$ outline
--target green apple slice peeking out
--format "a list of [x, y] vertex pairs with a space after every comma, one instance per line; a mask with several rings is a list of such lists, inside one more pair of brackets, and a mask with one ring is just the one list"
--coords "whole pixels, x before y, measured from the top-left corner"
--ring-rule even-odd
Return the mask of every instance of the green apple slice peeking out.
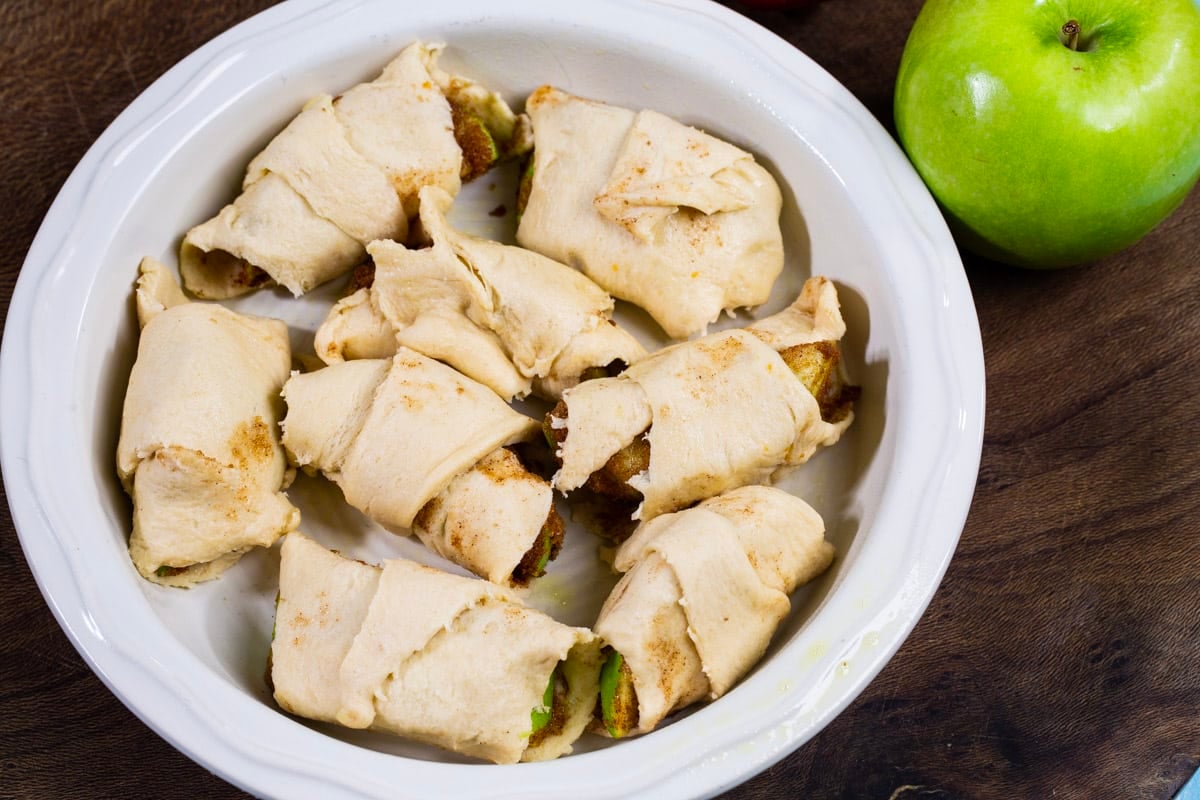
[[454, 136], [463, 153], [463, 160], [459, 176], [463, 182], [468, 182], [487, 172], [501, 158], [501, 151], [493, 134], [480, 116], [454, 101], [450, 102]]
[[610, 736], [615, 739], [625, 737], [637, 726], [638, 718], [637, 698], [632, 673], [621, 654], [612, 648], [606, 648], [608, 655], [601, 669], [599, 685], [601, 720]]
[[534, 168], [533, 153], [531, 150], [526, 157], [526, 162], [521, 174], [516, 201], [516, 214], [519, 221], [527, 205], [532, 190], [532, 186], [534, 175]]
[[541, 549], [541, 554], [534, 570], [535, 577], [543, 575], [549, 562], [552, 551], [552, 533], [544, 527], [539, 542]]
[[540, 705], [532, 708], [531, 715], [531, 735], [537, 733], [546, 727], [553, 717], [553, 709], [555, 698], [555, 685], [558, 678], [561, 664], [552, 671]]
[[549, 562], [553, 560], [561, 549], [565, 530], [562, 519], [551, 504], [551, 509], [538, 535], [517, 566], [512, 573], [512, 580], [515, 585], [526, 586], [531, 581], [544, 575]]

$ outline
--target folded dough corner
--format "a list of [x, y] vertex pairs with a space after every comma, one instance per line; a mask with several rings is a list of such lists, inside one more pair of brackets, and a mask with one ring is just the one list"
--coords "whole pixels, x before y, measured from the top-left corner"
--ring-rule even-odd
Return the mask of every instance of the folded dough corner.
[[720, 698], [760, 660], [779, 624], [790, 611], [789, 595], [800, 585], [812, 580], [831, 564], [835, 550], [824, 538], [824, 525], [819, 515], [805, 502], [774, 487], [750, 486], [736, 489], [688, 509], [643, 522], [615, 553], [613, 565], [623, 576], [603, 606], [593, 630], [618, 653], [630, 669], [636, 698], [637, 719], [630, 732], [642, 734], [654, 729], [666, 715], [700, 700]]
[[283, 391], [289, 409], [283, 424], [283, 442], [293, 462], [309, 470], [318, 470], [341, 488], [347, 502], [395, 533], [410, 528], [433, 551], [496, 583], [512, 583], [515, 571], [555, 514], [550, 485], [525, 470], [506, 446], [537, 437], [537, 423], [514, 410], [487, 387], [413, 350], [401, 348], [393, 358], [348, 361], [289, 378]]
[[646, 353], [636, 339], [610, 319], [614, 301], [605, 291], [579, 272], [532, 251], [470, 236], [452, 229], [444, 216], [453, 198], [439, 187], [420, 190], [420, 226], [433, 244], [421, 249], [409, 249], [393, 241], [374, 241], [367, 246], [375, 266], [373, 283], [338, 302], [316, 334], [316, 354], [329, 364], [349, 358], [390, 356], [401, 345], [448, 363], [508, 399], [534, 393], [556, 399], [565, 388], [575, 385], [586, 370], [633, 363]]
[[[277, 703], [287, 711], [306, 718], [387, 732], [497, 763], [546, 760], [568, 753], [590, 720], [597, 698], [599, 640], [587, 629], [569, 627], [527, 607], [506, 590], [484, 581], [454, 576], [404, 560], [388, 560], [381, 568], [339, 556], [298, 532], [286, 536], [281, 552], [280, 588], [271, 653], [271, 679]], [[555, 715], [546, 728], [535, 732], [531, 712], [542, 708], [548, 685], [554, 684]]]
[[279, 394], [291, 366], [287, 329], [282, 321], [242, 315], [214, 304], [188, 302], [165, 267], [150, 259], [142, 260], [136, 300], [142, 331], [125, 398], [117, 457], [118, 473], [135, 506], [129, 552], [138, 571], [152, 582], [185, 587], [217, 576], [252, 547], [266, 547], [299, 524], [299, 514], [281, 490], [291, 477], [277, 430], [280, 405]]
[[444, 45], [417, 42], [403, 50], [375, 80], [357, 85], [337, 97], [318, 95], [250, 162], [240, 195], [211, 219], [189, 230], [179, 252], [184, 286], [198, 297], [220, 299], [236, 296], [275, 282], [298, 296], [362, 263], [367, 242], [381, 238], [405, 239], [420, 187], [434, 184], [455, 195], [464, 176], [472, 177], [488, 165], [466, 164], [459, 136], [464, 118], [474, 122], [476, 133], [494, 144], [497, 154], [511, 152], [519, 125], [504, 100], [467, 79], [446, 74], [435, 65]]
[[633, 111], [581, 98], [546, 85], [530, 95], [525, 106], [534, 130], [532, 181], [516, 235], [522, 245], [579, 269], [613, 295], [643, 307], [670, 337], [681, 339], [700, 333], [724, 311], [764, 303], [783, 267], [784, 254], [779, 219], [782, 200], [776, 180], [747, 152], [653, 111]]

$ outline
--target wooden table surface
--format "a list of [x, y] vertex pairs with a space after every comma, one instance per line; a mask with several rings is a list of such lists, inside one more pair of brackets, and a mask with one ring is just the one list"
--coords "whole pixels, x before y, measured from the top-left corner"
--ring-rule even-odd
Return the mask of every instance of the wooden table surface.
[[[1008, 269], [964, 254], [986, 351], [988, 393], [985, 440], [977, 489], [958, 551], [927, 613], [894, 659], [847, 710], [792, 756], [727, 795], [733, 798], [1170, 798], [1200, 763], [1200, 300], [1200, 192], [1194, 192], [1175, 215], [1134, 248], [1092, 266], [1046, 273]], [[0, 308], [6, 310], [27, 248], [54, 196], [79, 158], [119, 111], [176, 61], [221, 31], [268, 5], [264, 0], [231, 0], [188, 6], [164, 0], [8, 0], [0, 5], [0, 172], [0, 242]], [[93, 675], [55, 623], [25, 562], [5, 503], [0, 505], [0, 798], [233, 798], [246, 796], [185, 758], [136, 719]], [[919, 0], [830, 0], [810, 11], [745, 11], [795, 44], [842, 81], [890, 129], [893, 79]]]

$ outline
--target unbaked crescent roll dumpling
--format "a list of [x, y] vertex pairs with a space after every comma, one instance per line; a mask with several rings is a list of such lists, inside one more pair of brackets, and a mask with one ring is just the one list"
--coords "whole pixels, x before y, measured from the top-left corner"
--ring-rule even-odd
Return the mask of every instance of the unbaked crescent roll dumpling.
[[117, 471], [135, 506], [129, 554], [140, 573], [153, 582], [184, 587], [219, 575], [252, 547], [266, 547], [299, 524], [299, 514], [281, 490], [291, 477], [278, 436], [279, 394], [291, 366], [287, 327], [282, 321], [241, 315], [218, 305], [188, 302], [164, 266], [150, 259], [142, 260], [136, 300], [142, 331], [126, 394], [117, 453]]
[[438, 554], [495, 583], [522, 585], [541, 574], [561, 547], [565, 527], [554, 508], [551, 488], [544, 480], [526, 470], [509, 446], [536, 436], [537, 423], [509, 407], [494, 392], [445, 365], [404, 347], [391, 359], [366, 359], [341, 363], [289, 378], [283, 392], [288, 408], [283, 425], [283, 442], [294, 463], [308, 470], [318, 470], [340, 486], [347, 502], [395, 533], [411, 532]]
[[845, 330], [832, 282], [820, 277], [810, 279], [792, 307], [747, 329], [729, 330], [671, 346], [641, 360], [619, 376], [588, 381], [568, 390], [547, 418], [545, 432], [556, 444], [561, 467], [552, 479], [555, 487], [567, 493], [584, 486], [613, 500], [635, 503], [632, 518], [646, 520], [741, 485], [770, 482], [780, 470], [807, 461], [818, 448], [835, 443], [853, 419], [852, 403], [858, 388], [845, 385], [838, 342]]
[[212, 219], [191, 229], [184, 238], [180, 258], [185, 287], [198, 296], [217, 299], [235, 296], [274, 281], [297, 296], [349, 270], [364, 259], [366, 243], [379, 238], [404, 239], [422, 185], [438, 185], [453, 195], [462, 182], [487, 169], [501, 153], [513, 148], [518, 126], [516, 118], [501, 98], [466, 79], [446, 74], [435, 65], [444, 45], [418, 42], [406, 48], [371, 82], [359, 84], [336, 97], [320, 95], [308, 102], [298, 116], [249, 164], [239, 197]]
[[275, 699], [283, 709], [306, 718], [387, 732], [498, 763], [546, 760], [568, 753], [591, 719], [596, 700], [600, 642], [588, 629], [569, 627], [523, 605], [513, 594], [484, 581], [454, 576], [404, 560], [387, 560], [381, 568], [339, 556], [297, 532], [284, 539], [270, 673]]
[[377, 357], [391, 354], [398, 343], [445, 362], [486, 385], [505, 398], [523, 397], [531, 391], [555, 399], [590, 371], [613, 375], [645, 354], [639, 342], [610, 319], [614, 300], [588, 278], [564, 265], [531, 251], [469, 236], [451, 228], [444, 216], [453, 198], [438, 187], [424, 187], [420, 193], [420, 226], [433, 245], [411, 250], [393, 241], [376, 241], [367, 246], [375, 267], [373, 283], [337, 303], [316, 335], [316, 353], [329, 364], [359, 354]]
[[594, 629], [607, 645], [605, 666], [601, 681], [600, 723], [611, 736], [649, 732], [667, 715], [694, 702], [721, 697], [759, 661], [779, 624], [790, 610], [789, 593], [826, 570], [833, 558], [833, 547], [824, 540], [824, 525], [819, 515], [802, 500], [771, 487], [750, 486], [736, 489], [684, 511], [664, 515], [641, 524], [615, 554], [614, 567], [625, 574], [606, 600]]
[[517, 233], [519, 244], [580, 269], [608, 292], [645, 308], [669, 336], [682, 339], [701, 332], [724, 311], [765, 303], [784, 263], [780, 225], [781, 193], [774, 179], [743, 150], [653, 111], [636, 112], [574, 96], [546, 85], [529, 96], [526, 105], [534, 136], [532, 171]]

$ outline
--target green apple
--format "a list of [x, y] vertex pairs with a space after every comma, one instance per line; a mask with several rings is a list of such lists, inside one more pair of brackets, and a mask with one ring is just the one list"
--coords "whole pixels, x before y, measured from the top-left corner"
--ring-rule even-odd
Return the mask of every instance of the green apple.
[[915, 22], [903, 53], [895, 93], [895, 118], [899, 137], [914, 165], [943, 208], [961, 244], [985, 256], [1021, 266], [1060, 267], [1098, 259], [1134, 243], [1177, 208], [1200, 176], [1200, 0], [928, 0]]

